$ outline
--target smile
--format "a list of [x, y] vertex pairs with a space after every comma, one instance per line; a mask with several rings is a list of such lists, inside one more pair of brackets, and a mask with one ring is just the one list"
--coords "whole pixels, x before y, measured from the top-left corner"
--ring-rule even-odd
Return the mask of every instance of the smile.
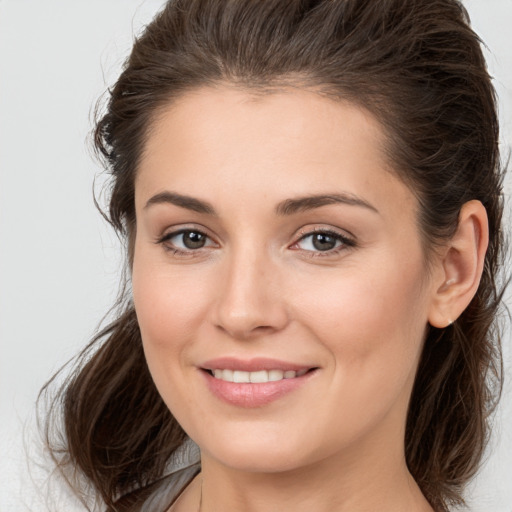
[[275, 369], [269, 370], [247, 371], [224, 369], [215, 369], [211, 371], [215, 379], [217, 379], [234, 383], [259, 383], [276, 382], [285, 379], [291, 379], [305, 375], [309, 369], [303, 369], [298, 371], [290, 370], [283, 370]]
[[320, 369], [317, 365], [295, 363], [266, 358], [257, 358], [249, 360], [242, 360], [230, 357], [224, 357], [205, 362], [199, 366], [202, 375], [207, 388], [215, 397], [223, 402], [238, 408], [255, 408], [269, 405], [273, 402], [298, 391], [317, 375]]

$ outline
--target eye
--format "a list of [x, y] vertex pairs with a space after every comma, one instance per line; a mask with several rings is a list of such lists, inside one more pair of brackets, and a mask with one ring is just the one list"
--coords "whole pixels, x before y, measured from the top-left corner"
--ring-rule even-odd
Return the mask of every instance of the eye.
[[355, 246], [355, 242], [351, 239], [345, 236], [335, 232], [326, 230], [316, 230], [302, 236], [300, 239], [292, 248], [297, 248], [306, 251], [317, 253], [335, 253], [345, 248]]
[[165, 245], [168, 248], [177, 252], [187, 252], [196, 250], [215, 245], [215, 243], [204, 233], [198, 230], [190, 229], [185, 229], [164, 235], [158, 242]]

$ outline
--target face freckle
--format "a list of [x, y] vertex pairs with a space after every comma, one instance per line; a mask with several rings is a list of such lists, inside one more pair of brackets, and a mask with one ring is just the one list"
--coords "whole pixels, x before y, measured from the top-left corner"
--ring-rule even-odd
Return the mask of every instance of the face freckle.
[[[310, 91], [289, 90], [252, 101], [249, 93], [231, 87], [204, 88], [183, 96], [157, 117], [147, 144], [136, 181], [137, 230], [132, 273], [133, 296], [149, 368], [160, 394], [186, 432], [200, 445], [204, 457], [238, 469], [280, 471], [346, 455], [356, 448], [386, 440], [386, 450], [402, 450], [405, 414], [424, 337], [433, 290], [425, 265], [417, 219], [417, 202], [409, 189], [388, 170], [382, 151], [385, 136], [376, 120], [367, 112], [348, 103], [330, 101]], [[281, 365], [285, 371], [307, 370], [306, 375], [265, 384], [229, 383], [230, 370], [251, 373], [250, 379], [266, 378]], [[216, 379], [212, 374], [216, 364], [229, 372]]]

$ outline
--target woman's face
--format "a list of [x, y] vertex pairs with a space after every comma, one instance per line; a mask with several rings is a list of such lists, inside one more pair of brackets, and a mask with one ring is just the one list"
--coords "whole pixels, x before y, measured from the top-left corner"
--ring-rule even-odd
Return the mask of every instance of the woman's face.
[[402, 449], [407, 406], [433, 300], [434, 287], [427, 274], [417, 222], [417, 202], [409, 189], [388, 170], [382, 149], [385, 138], [372, 115], [349, 104], [329, 100], [309, 91], [292, 90], [258, 98], [228, 86], [191, 91], [160, 114], [150, 133], [136, 180], [136, 234], [133, 268], [133, 295], [148, 365], [160, 394], [185, 431], [198, 443], [204, 456], [233, 468], [256, 471], [284, 471], [335, 457], [359, 456], [369, 446], [373, 454]]

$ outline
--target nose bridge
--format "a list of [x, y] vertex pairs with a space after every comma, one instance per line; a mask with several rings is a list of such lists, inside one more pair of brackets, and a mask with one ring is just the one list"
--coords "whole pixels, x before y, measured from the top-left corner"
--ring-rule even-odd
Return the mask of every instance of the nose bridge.
[[287, 321], [286, 307], [277, 292], [279, 285], [279, 268], [270, 256], [267, 249], [246, 239], [233, 246], [226, 257], [218, 296], [217, 311], [215, 321], [218, 327], [237, 338], [247, 338], [263, 332], [267, 333], [282, 329]]

